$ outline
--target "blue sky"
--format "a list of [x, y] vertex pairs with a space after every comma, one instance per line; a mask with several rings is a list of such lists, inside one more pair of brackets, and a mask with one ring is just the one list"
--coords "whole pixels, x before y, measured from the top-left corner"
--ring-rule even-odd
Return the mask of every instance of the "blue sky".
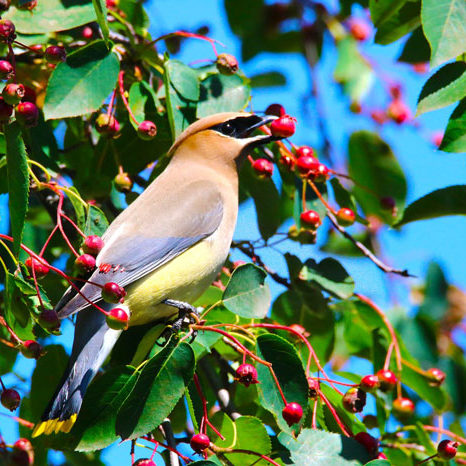
[[[465, 155], [444, 153], [436, 150], [429, 140], [432, 131], [445, 128], [451, 108], [424, 115], [418, 119], [422, 129], [416, 130], [409, 126], [399, 127], [391, 123], [384, 126], [382, 135], [392, 146], [408, 178], [408, 203], [435, 189], [456, 184], [463, 184], [466, 177]], [[461, 287], [466, 287], [464, 268], [466, 253], [464, 246], [466, 217], [451, 217], [415, 223], [405, 226], [401, 232], [387, 231], [380, 236], [385, 256], [390, 258], [391, 265], [406, 269], [422, 278], [430, 260], [436, 260], [444, 266], [449, 280]], [[302, 101], [309, 93], [308, 73], [303, 58], [295, 54], [279, 55], [264, 53], [241, 65], [246, 75], [275, 70], [282, 72], [287, 78], [287, 86], [253, 91], [253, 109], [263, 110], [272, 102], [282, 103], [289, 113], [298, 118], [298, 129], [292, 141], [296, 144], [319, 145], [320, 139], [316, 127], [311, 103], [309, 121], [302, 113]], [[155, 37], [179, 29], [192, 30], [206, 24], [210, 26], [210, 36], [227, 45], [225, 51], [240, 58], [240, 43], [230, 31], [223, 7], [223, 2], [216, 0], [197, 2], [190, 0], [153, 0], [146, 4], [151, 20], [150, 33]], [[366, 128], [375, 130], [375, 125], [365, 118], [349, 112], [347, 99], [330, 79], [337, 59], [332, 46], [325, 49], [332, 53], [325, 53], [318, 67], [318, 80], [329, 133], [341, 168], [348, 138], [352, 131]], [[384, 72], [402, 82], [407, 102], [414, 114], [417, 97], [428, 75], [418, 75], [408, 65], [393, 64], [401, 49], [401, 43], [385, 46], [372, 45], [369, 40], [363, 47], [364, 52], [379, 63]], [[358, 292], [367, 294], [383, 305], [389, 306], [386, 278], [370, 261], [363, 259], [341, 259], [343, 264], [354, 278]], [[252, 219], [256, 216], [251, 202], [241, 208], [235, 238], [240, 239], [255, 239], [260, 236]], [[205, 42], [190, 40], [185, 43], [178, 58], [188, 63], [205, 58], [214, 58], [211, 48]], [[110, 448], [103, 454], [109, 465], [129, 465], [128, 445]], [[419, 283], [416, 279], [396, 279], [389, 284], [403, 305], [409, 303], [409, 286]], [[315, 246], [300, 246], [286, 241], [281, 249], [289, 250], [303, 258], [313, 257], [319, 259], [326, 256]], [[280, 255], [272, 251], [263, 253], [262, 257], [269, 266], [278, 271], [283, 270], [284, 263]], [[17, 437], [15, 424], [2, 417], [0, 422], [7, 444]], [[366, 101], [371, 104], [385, 105], [388, 98], [377, 84]], [[22, 374], [28, 374], [33, 366], [31, 362], [22, 360], [15, 369]], [[7, 220], [5, 208], [0, 206], [0, 226], [3, 231]], [[271, 283], [273, 294], [277, 295], [281, 291], [278, 285]], [[69, 329], [61, 340], [69, 340]], [[233, 258], [243, 258], [236, 252]], [[285, 232], [289, 225], [282, 227]]]

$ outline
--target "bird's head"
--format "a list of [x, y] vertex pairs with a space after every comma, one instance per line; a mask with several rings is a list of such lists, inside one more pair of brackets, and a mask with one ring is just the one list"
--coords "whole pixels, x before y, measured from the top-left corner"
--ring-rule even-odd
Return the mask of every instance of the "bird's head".
[[169, 151], [169, 156], [179, 152], [193, 157], [197, 156], [210, 159], [236, 160], [242, 158], [257, 146], [280, 139], [266, 134], [252, 135], [254, 130], [274, 120], [276, 116], [260, 116], [249, 113], [228, 112], [211, 115], [201, 119], [190, 125], [176, 140]]

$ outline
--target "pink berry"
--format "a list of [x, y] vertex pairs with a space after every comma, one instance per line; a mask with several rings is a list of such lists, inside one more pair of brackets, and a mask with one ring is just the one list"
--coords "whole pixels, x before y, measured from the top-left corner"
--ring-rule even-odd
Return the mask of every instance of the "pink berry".
[[443, 140], [444, 136], [444, 132], [442, 131], [437, 131], [433, 133], [432, 138], [432, 143], [437, 147], [439, 147], [441, 144]]
[[37, 106], [33, 103], [29, 101], [25, 101], [19, 103], [16, 107], [15, 112], [15, 116], [19, 123], [27, 127], [33, 127], [37, 126], [39, 117], [39, 110]]
[[97, 256], [99, 252], [100, 252], [104, 245], [104, 243], [102, 239], [97, 235], [89, 235], [84, 239], [84, 243], [82, 247], [84, 252], [87, 254], [94, 255], [92, 256]]
[[393, 372], [389, 370], [380, 369], [376, 374], [379, 380], [380, 384], [380, 388], [381, 390], [386, 392], [391, 390], [396, 387], [395, 386], [397, 382], [397, 378]]
[[[45, 260], [40, 260], [31, 256], [26, 259], [25, 264], [27, 268], [30, 275], [32, 276], [35, 274], [36, 279], [41, 279], [47, 275], [50, 269]], [[34, 273], [32, 272], [34, 268]]]
[[265, 111], [266, 116], [267, 115], [271, 115], [275, 116], [280, 117], [284, 116], [286, 113], [285, 109], [281, 104], [275, 103], [270, 105], [269, 105]]
[[112, 329], [117, 330], [126, 330], [128, 327], [129, 317], [126, 311], [120, 308], [113, 308], [108, 314], [106, 318], [106, 322], [108, 326]]
[[112, 303], [116, 303], [121, 302], [124, 297], [126, 296], [126, 292], [124, 288], [114, 282], [106, 282], [102, 289], [102, 298], [107, 302]]
[[247, 387], [252, 384], [256, 384], [259, 383], [257, 376], [258, 376], [257, 371], [253, 365], [249, 364], [241, 364], [236, 371], [237, 381], [243, 384]]
[[41, 357], [43, 353], [43, 349], [41, 345], [35, 341], [33, 340], [26, 340], [28, 341], [24, 341], [23, 345], [21, 346], [20, 350], [24, 357], [28, 358], [29, 359], [37, 359]]
[[152, 121], [146, 120], [139, 124], [137, 131], [139, 137], [144, 140], [149, 140], [153, 139], [156, 135], [157, 133], [157, 129], [156, 125]]
[[4, 88], [2, 92], [3, 98], [7, 104], [11, 105], [15, 105], [19, 103], [25, 94], [25, 88], [23, 84], [9, 83]]
[[273, 163], [266, 159], [262, 158], [255, 160], [252, 165], [253, 168], [256, 174], [261, 178], [269, 178], [272, 176], [273, 172], [273, 167], [274, 169]]
[[371, 30], [369, 24], [364, 21], [360, 19], [353, 19], [350, 23], [350, 32], [353, 37], [357, 40], [360, 41], [364, 41], [369, 37]]
[[91, 272], [95, 269], [96, 265], [96, 261], [95, 257], [89, 254], [84, 254], [80, 256], [75, 260], [75, 265], [80, 272], [86, 274]]
[[60, 325], [60, 321], [57, 314], [54, 310], [49, 309], [42, 311], [38, 318], [40, 325], [44, 328], [50, 331], [55, 332], [59, 330]]
[[387, 115], [385, 111], [381, 109], [375, 109], [371, 111], [371, 117], [375, 123], [376, 122], [378, 124], [384, 124], [387, 120]]
[[419, 74], [423, 74], [429, 71], [429, 64], [425, 62], [421, 63], [416, 63], [412, 65], [412, 70]]
[[17, 391], [13, 389], [4, 389], [1, 394], [0, 400], [2, 405], [11, 411], [14, 411], [19, 405], [21, 401], [21, 398]]
[[11, 43], [16, 37], [14, 24], [9, 20], [5, 19], [1, 19], [0, 22], [0, 38], [5, 41]]
[[291, 402], [286, 405], [282, 411], [282, 415], [284, 419], [290, 427], [294, 424], [300, 422], [303, 415], [303, 410], [300, 404], [295, 402]]
[[201, 453], [208, 448], [210, 444], [210, 440], [208, 436], [206, 434], [200, 433], [196, 434], [191, 438], [190, 445], [193, 450], [198, 453]]
[[296, 118], [292, 117], [288, 115], [285, 115], [271, 122], [270, 128], [273, 136], [281, 138], [287, 138], [291, 136], [295, 133], [296, 125]]
[[365, 447], [368, 452], [372, 455], [376, 455], [379, 445], [379, 441], [375, 438], [366, 432], [360, 432], [355, 435], [355, 440]]
[[356, 218], [355, 214], [352, 209], [346, 208], [341, 208], [337, 213], [337, 215], [338, 223], [343, 226], [350, 226], [354, 224]]
[[14, 69], [12, 65], [9, 61], [4, 60], [0, 60], [0, 75], [1, 79], [10, 79], [14, 74]]
[[363, 390], [370, 393], [374, 392], [376, 389], [380, 387], [380, 382], [377, 376], [378, 375], [367, 375], [362, 378], [359, 387]]
[[224, 75], [233, 75], [238, 71], [239, 67], [237, 59], [233, 55], [225, 53], [217, 55], [216, 66], [219, 72]]
[[321, 224], [321, 220], [319, 215], [316, 211], [312, 210], [308, 210], [301, 213], [300, 218], [301, 224], [304, 226], [314, 230], [318, 228]]
[[91, 27], [87, 26], [85, 26], [82, 31], [81, 34], [84, 39], [88, 40], [92, 38], [94, 33]]
[[401, 124], [410, 119], [411, 114], [408, 106], [400, 99], [396, 99], [391, 102], [387, 110], [388, 115], [392, 120], [398, 124]]
[[437, 368], [432, 368], [427, 371], [428, 380], [429, 379], [430, 386], [440, 386], [444, 381], [446, 377], [446, 375], [444, 372]]
[[45, 51], [45, 57], [48, 63], [55, 64], [61, 63], [66, 61], [66, 52], [64, 47], [55, 45], [54, 45], [47, 47]]
[[379, 452], [376, 457], [376, 459], [382, 459], [386, 460], [388, 459], [386, 455], [382, 452]]
[[437, 447], [437, 452], [439, 457], [443, 459], [447, 460], [451, 459], [455, 457], [457, 453], [458, 442], [450, 441], [452, 440], [445, 439], [440, 442]]

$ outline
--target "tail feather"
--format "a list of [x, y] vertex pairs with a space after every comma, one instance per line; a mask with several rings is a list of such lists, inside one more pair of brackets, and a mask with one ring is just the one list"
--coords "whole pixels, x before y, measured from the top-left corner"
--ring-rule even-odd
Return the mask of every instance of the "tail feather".
[[[89, 307], [80, 311], [77, 316], [73, 346], [72, 352], [68, 367], [63, 376], [61, 382], [44, 413], [40, 422], [35, 427], [32, 436], [36, 437], [42, 434], [48, 435], [54, 433], [70, 431], [75, 422], [88, 386], [95, 375], [113, 348], [121, 332], [109, 328], [106, 323], [104, 314], [93, 308]], [[105, 303], [103, 307], [107, 311], [115, 305]]]

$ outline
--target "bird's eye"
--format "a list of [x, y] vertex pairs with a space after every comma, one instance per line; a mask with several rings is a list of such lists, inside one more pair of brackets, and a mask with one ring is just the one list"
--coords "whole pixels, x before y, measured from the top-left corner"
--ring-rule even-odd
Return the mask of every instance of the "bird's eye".
[[224, 124], [222, 129], [222, 133], [226, 135], [231, 136], [235, 134], [235, 128], [232, 124], [227, 122], [227, 123]]

